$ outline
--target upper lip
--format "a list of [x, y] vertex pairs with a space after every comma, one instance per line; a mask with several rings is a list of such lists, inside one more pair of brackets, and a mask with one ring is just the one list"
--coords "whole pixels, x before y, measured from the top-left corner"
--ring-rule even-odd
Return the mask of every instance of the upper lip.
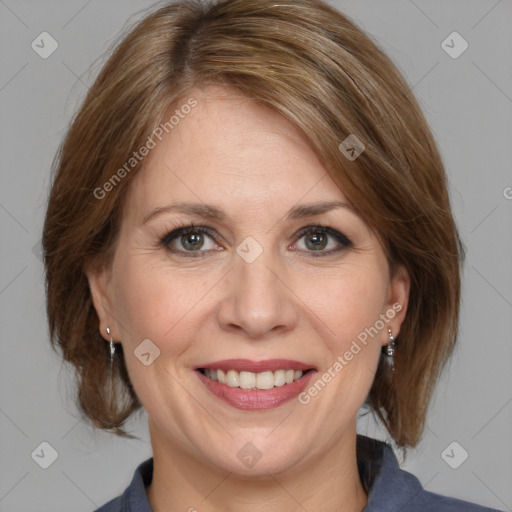
[[230, 359], [206, 363], [198, 366], [196, 369], [211, 369], [215, 370], [219, 369], [225, 371], [231, 370], [252, 372], [253, 373], [260, 373], [266, 371], [275, 371], [280, 369], [289, 370], [289, 369], [306, 371], [304, 370], [315, 369], [312, 365], [293, 360], [285, 359], [272, 359], [259, 361], [255, 361], [247, 359]]

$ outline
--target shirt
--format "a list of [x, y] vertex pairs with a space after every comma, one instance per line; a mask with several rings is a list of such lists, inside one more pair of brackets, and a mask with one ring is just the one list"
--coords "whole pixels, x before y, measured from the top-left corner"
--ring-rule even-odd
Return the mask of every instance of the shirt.
[[[396, 457], [391, 446], [387, 443], [358, 434], [356, 448], [358, 468], [362, 483], [368, 496], [368, 502], [362, 512], [504, 512], [499, 510], [478, 505], [458, 499], [445, 496], [424, 490], [418, 478], [412, 474], [400, 468]], [[151, 483], [153, 471], [153, 457], [140, 464], [134, 474], [132, 481], [123, 494], [99, 508], [94, 512], [152, 512], [147, 496], [145, 487]]]

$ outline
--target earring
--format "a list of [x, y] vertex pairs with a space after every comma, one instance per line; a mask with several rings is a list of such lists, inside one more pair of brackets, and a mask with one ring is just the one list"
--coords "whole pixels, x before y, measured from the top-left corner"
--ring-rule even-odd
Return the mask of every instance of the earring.
[[109, 375], [110, 373], [109, 380], [109, 394], [110, 406], [111, 410], [114, 410], [115, 401], [114, 396], [114, 373], [113, 369], [114, 361], [115, 350], [115, 346], [111, 332], [109, 326], [106, 329], [107, 335], [111, 336], [110, 337], [110, 354]]
[[386, 355], [385, 360], [386, 365], [390, 368], [392, 373], [395, 371], [394, 366], [394, 355], [396, 348], [396, 343], [392, 333], [391, 329], [388, 329], [388, 342], [385, 355]]
[[112, 367], [115, 351], [115, 347], [112, 336], [111, 336], [111, 332], [109, 327], [106, 328], [107, 335], [109, 335], [110, 337], [110, 364]]

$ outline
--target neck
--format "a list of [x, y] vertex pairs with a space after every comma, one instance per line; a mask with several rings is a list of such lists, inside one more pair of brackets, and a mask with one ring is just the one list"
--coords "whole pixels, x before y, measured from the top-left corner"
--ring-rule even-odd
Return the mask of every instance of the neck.
[[354, 427], [346, 431], [334, 446], [330, 446], [328, 451], [309, 458], [302, 463], [284, 472], [256, 477], [246, 477], [211, 466], [185, 452], [178, 446], [169, 444], [158, 438], [159, 433], [150, 428], [153, 447], [158, 446], [158, 450], [154, 450], [154, 466], [152, 483], [146, 488], [152, 510], [180, 510], [192, 512], [262, 512], [295, 512], [299, 509], [326, 512], [361, 512], [367, 503], [367, 496], [362, 486], [358, 472], [356, 454], [356, 431]]

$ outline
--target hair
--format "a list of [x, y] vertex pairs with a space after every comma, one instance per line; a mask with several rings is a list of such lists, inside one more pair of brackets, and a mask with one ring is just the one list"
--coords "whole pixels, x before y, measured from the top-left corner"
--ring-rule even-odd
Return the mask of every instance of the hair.
[[[278, 112], [304, 133], [330, 176], [382, 242], [392, 275], [402, 267], [408, 272], [411, 285], [407, 312], [397, 340], [394, 375], [386, 371], [381, 359], [366, 402], [381, 421], [402, 451], [419, 443], [424, 429], [429, 404], [437, 379], [453, 351], [457, 336], [460, 294], [460, 272], [464, 254], [451, 210], [444, 167], [430, 128], [408, 84], [387, 55], [351, 19], [319, 0], [242, 0], [211, 1], [185, 0], [166, 4], [149, 13], [126, 34], [112, 52], [78, 110], [55, 157], [53, 181], [44, 225], [43, 242], [48, 320], [51, 344], [75, 369], [78, 407], [94, 426], [131, 438], [123, 426], [132, 413], [142, 407], [128, 376], [122, 348], [118, 343], [112, 377], [116, 383], [114, 395], [110, 390], [109, 352], [99, 330], [99, 323], [85, 271], [88, 265], [109, 265], [115, 252], [123, 201], [132, 178], [143, 166], [143, 162], [130, 160], [174, 109], [186, 101], [192, 89], [215, 85], [233, 88], [260, 104]], [[366, 146], [356, 160], [349, 160], [338, 148], [348, 135], [355, 135]]]

